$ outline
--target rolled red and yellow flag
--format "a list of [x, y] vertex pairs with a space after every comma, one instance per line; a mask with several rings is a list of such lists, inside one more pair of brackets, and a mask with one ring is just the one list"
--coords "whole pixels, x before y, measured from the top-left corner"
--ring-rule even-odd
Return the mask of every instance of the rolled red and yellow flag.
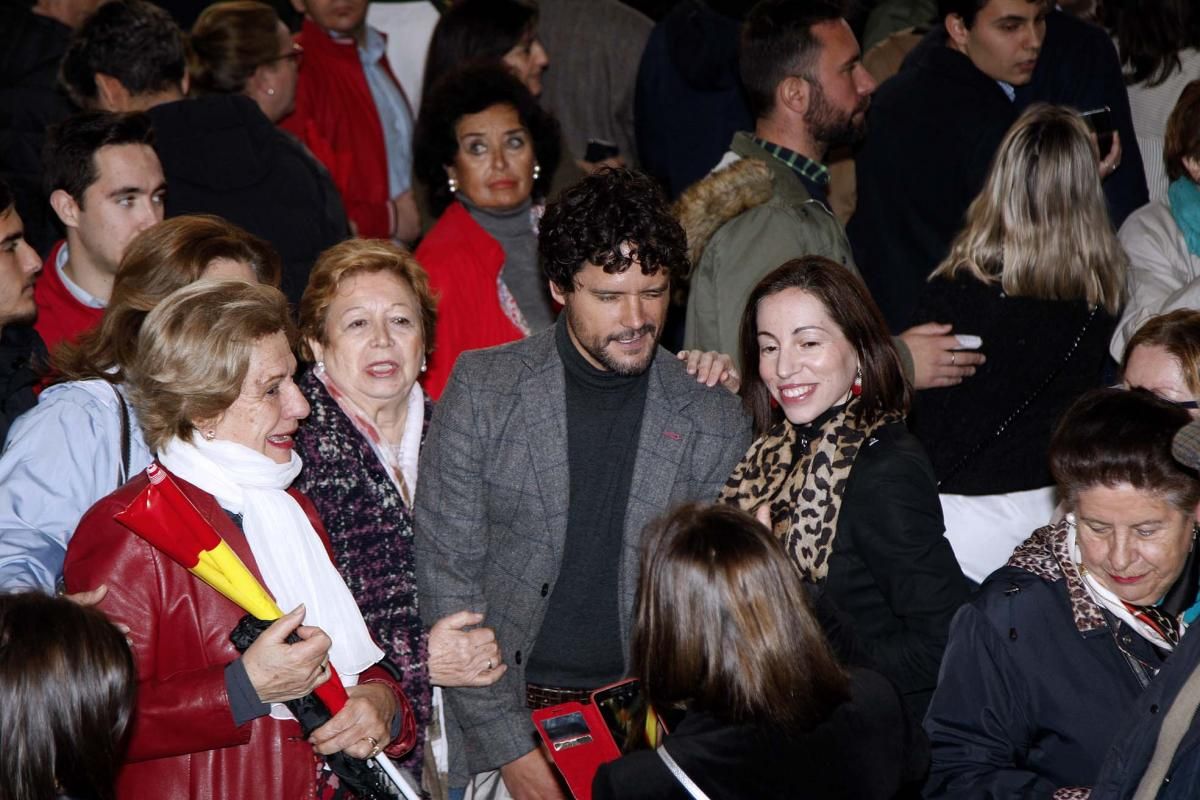
[[[258, 619], [272, 621], [284, 615], [273, 598], [161, 466], [153, 462], [147, 469], [148, 484], [125, 509], [114, 515], [115, 519], [237, 605]], [[332, 713], [336, 714], [345, 704], [347, 695], [339, 676], [330, 664], [331, 678], [314, 691]]]

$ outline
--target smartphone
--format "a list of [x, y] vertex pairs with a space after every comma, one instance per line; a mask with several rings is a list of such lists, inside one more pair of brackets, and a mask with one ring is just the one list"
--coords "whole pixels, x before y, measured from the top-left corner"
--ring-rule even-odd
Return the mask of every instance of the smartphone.
[[656, 713], [647, 725], [647, 715], [651, 712], [647, 705], [638, 680], [630, 679], [600, 689], [591, 694], [591, 700], [605, 723], [614, 741], [623, 754], [642, 749], [652, 749], [658, 745], [666, 731], [666, 726]]
[[600, 765], [617, 759], [621, 754], [608, 732], [594, 705], [571, 702], [532, 711], [532, 720], [556, 767], [562, 775], [576, 800], [591, 800], [591, 788], [594, 777]]
[[1085, 121], [1096, 135], [1101, 158], [1107, 155], [1112, 145], [1114, 125], [1111, 108], [1107, 106], [1082, 112], [1081, 115]]

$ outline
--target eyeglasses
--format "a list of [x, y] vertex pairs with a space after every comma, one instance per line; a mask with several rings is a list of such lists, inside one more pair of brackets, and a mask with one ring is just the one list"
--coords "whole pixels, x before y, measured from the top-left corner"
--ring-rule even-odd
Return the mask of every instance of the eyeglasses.
[[297, 68], [303, 60], [303, 49], [301, 45], [293, 42], [289, 52], [279, 55], [262, 62], [263, 65], [270, 64], [280, 61], [289, 59], [293, 60]]

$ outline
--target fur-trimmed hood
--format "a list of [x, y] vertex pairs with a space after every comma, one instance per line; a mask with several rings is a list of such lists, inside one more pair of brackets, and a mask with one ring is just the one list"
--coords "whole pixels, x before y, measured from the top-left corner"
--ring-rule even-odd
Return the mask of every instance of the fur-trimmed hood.
[[687, 237], [689, 261], [693, 266], [698, 264], [705, 248], [716, 231], [729, 221], [748, 210], [770, 201], [774, 191], [774, 184], [769, 166], [762, 161], [750, 158], [739, 158], [728, 165], [716, 170], [687, 189], [676, 202], [674, 209]]

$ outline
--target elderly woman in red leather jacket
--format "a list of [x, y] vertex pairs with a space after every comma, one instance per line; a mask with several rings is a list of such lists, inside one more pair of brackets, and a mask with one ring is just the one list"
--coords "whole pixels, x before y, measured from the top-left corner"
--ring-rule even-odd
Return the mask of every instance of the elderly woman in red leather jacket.
[[[65, 576], [70, 592], [109, 585], [100, 607], [113, 621], [128, 625], [138, 671], [138, 698], [126, 764], [119, 777], [117, 795], [126, 798], [332, 798], [340, 782], [325, 766], [325, 756], [342, 751], [351, 756], [400, 755], [416, 740], [410, 705], [388, 673], [376, 664], [381, 656], [350, 593], [330, 560], [328, 537], [310, 502], [289, 486], [302, 465], [292, 449], [292, 434], [309, 407], [292, 379], [294, 331], [284, 296], [273, 288], [236, 282], [200, 282], [177, 291], [150, 313], [141, 332], [139, 357], [129, 376], [133, 404], [151, 450], [187, 498], [284, 609], [294, 609], [272, 625], [240, 656], [229, 637], [244, 611], [112, 518], [147, 487], [143, 474], [95, 505], [81, 521], [67, 554]], [[329, 678], [331, 664], [349, 687], [347, 705], [305, 740], [299, 724], [281, 703], [307, 695]], [[300, 641], [284, 641], [294, 631]]]

